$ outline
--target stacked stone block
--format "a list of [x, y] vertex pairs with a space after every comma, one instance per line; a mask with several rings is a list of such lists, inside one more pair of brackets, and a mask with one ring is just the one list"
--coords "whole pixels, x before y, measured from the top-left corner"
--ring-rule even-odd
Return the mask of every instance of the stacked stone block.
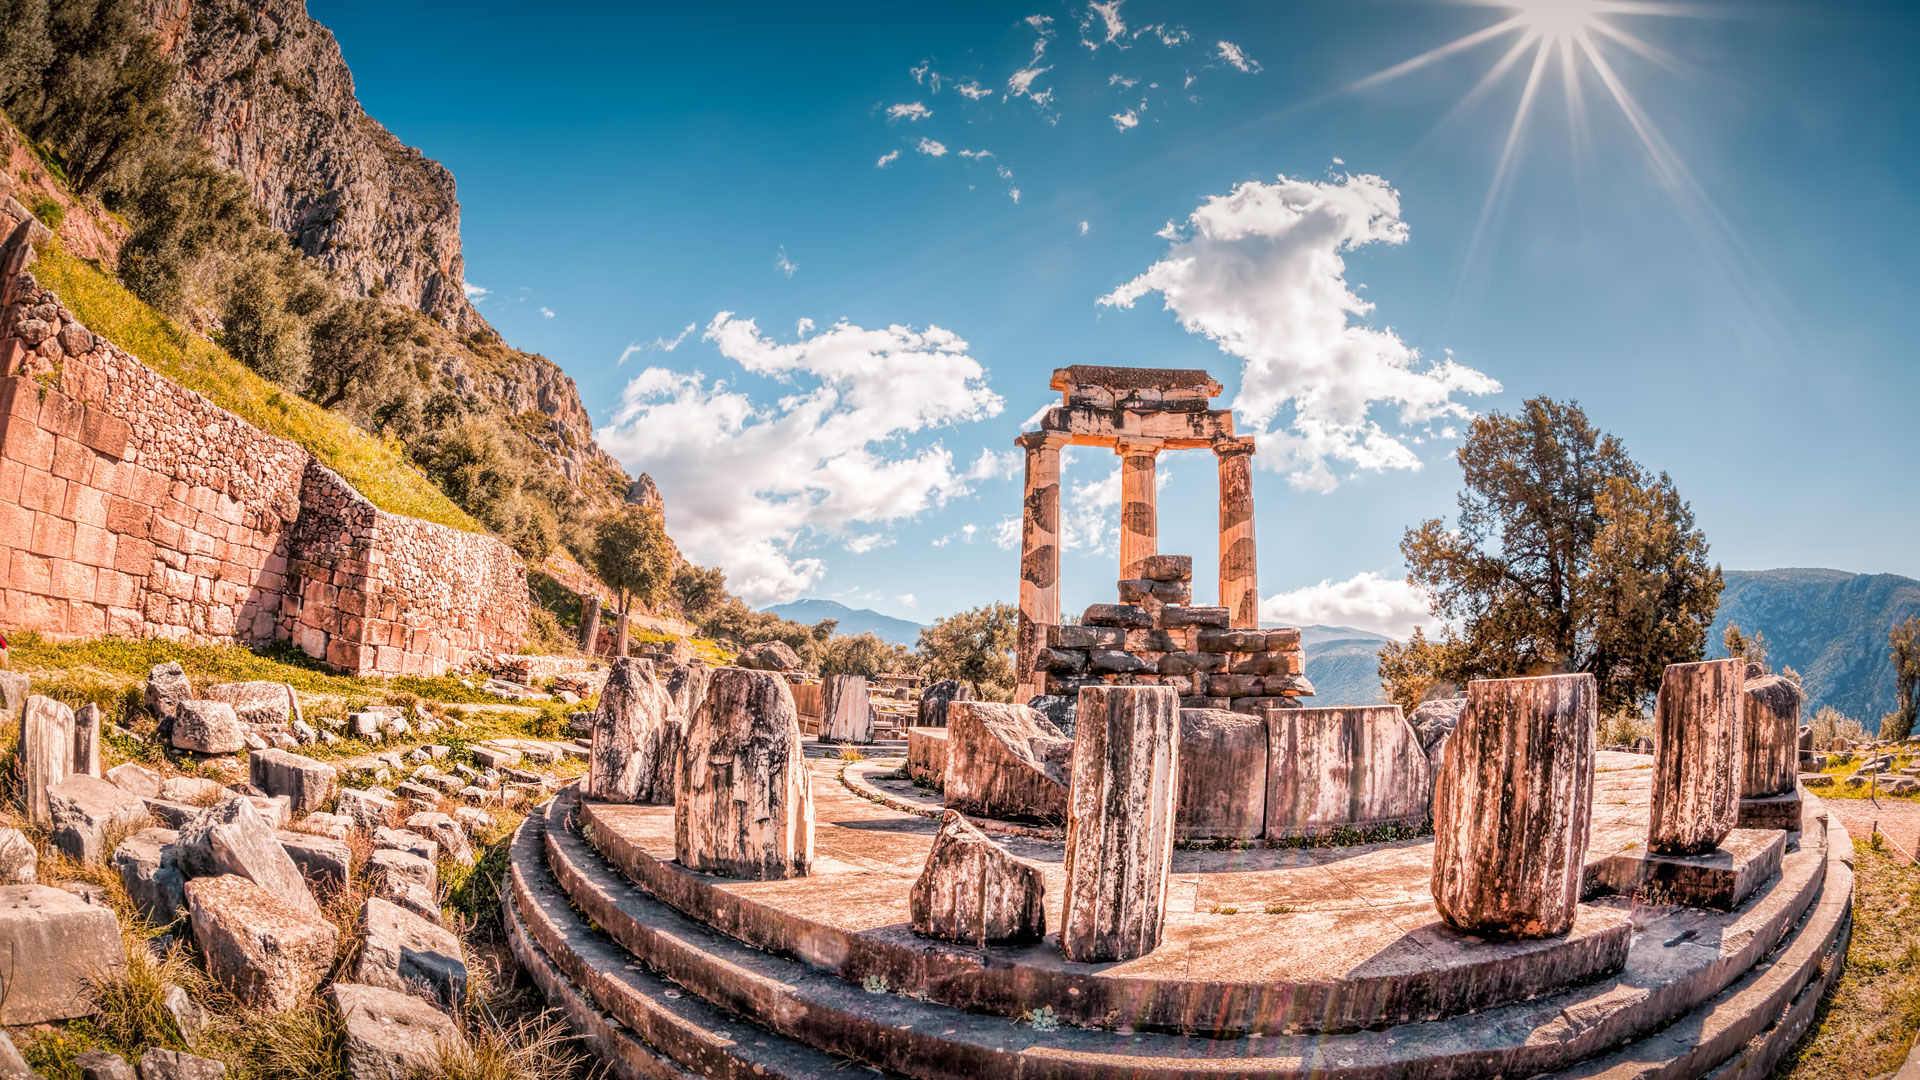
[[1070, 696], [1088, 686], [1167, 685], [1180, 694], [1182, 707], [1261, 713], [1268, 709], [1297, 707], [1296, 699], [1314, 693], [1305, 673], [1299, 629], [1234, 629], [1226, 607], [1192, 605], [1191, 557], [1156, 555], [1140, 560], [1137, 578], [1118, 581], [1119, 604], [1093, 604], [1083, 614], [1081, 624], [1044, 626], [1045, 644], [1036, 655], [1036, 674], [1043, 693]]

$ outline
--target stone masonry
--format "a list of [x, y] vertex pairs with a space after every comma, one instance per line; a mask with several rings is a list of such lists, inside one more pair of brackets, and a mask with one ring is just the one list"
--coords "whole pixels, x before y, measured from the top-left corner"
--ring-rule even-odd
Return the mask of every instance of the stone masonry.
[[0, 625], [35, 629], [55, 638], [113, 635], [250, 643], [289, 639], [309, 654], [355, 675], [437, 674], [518, 643], [528, 619], [525, 568], [507, 546], [489, 537], [380, 511], [297, 445], [270, 435], [168, 379], [87, 328], [27, 270], [45, 231], [12, 199], [0, 200], [0, 421]]

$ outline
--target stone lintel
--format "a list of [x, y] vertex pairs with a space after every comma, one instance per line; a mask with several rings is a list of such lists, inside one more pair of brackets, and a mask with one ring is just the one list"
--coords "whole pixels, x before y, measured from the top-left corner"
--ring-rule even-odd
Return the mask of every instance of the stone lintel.
[[1785, 847], [1786, 832], [1776, 829], [1738, 829], [1731, 831], [1716, 849], [1694, 856], [1664, 855], [1641, 849], [1616, 853], [1600, 865], [1590, 888], [1631, 896], [1641, 903], [1670, 904], [1733, 911], [1766, 882], [1778, 876]]
[[1180, 412], [1148, 412], [1128, 410], [1104, 410], [1087, 407], [1055, 406], [1041, 419], [1041, 433], [1064, 433], [1072, 445], [1114, 446], [1120, 439], [1161, 438], [1166, 449], [1208, 449], [1235, 435], [1232, 414], [1229, 410], [1215, 410]]
[[1120, 393], [1142, 390], [1151, 390], [1170, 395], [1185, 391], [1190, 396], [1214, 397], [1223, 392], [1223, 387], [1202, 369], [1164, 369], [1095, 365], [1073, 365], [1054, 370], [1049, 385], [1054, 390], [1067, 391], [1080, 386], [1097, 387]]
[[1256, 440], [1251, 436], [1236, 436], [1216, 441], [1211, 447], [1217, 455], [1223, 457], [1239, 454], [1253, 454], [1257, 451]]

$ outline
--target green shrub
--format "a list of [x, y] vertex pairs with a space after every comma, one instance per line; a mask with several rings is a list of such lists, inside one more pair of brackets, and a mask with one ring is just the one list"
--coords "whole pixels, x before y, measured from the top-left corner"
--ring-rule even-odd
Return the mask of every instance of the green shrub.
[[33, 200], [28, 209], [50, 230], [57, 231], [64, 220], [66, 209], [58, 200], [46, 195], [41, 195]]

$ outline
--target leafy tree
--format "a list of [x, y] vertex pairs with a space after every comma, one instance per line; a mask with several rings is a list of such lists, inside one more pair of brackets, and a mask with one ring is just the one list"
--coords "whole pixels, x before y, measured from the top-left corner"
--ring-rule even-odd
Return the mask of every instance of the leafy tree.
[[1437, 689], [1449, 688], [1453, 685], [1442, 673], [1454, 671], [1461, 667], [1455, 654], [1461, 651], [1461, 643], [1453, 639], [1429, 640], [1420, 628], [1416, 628], [1407, 643], [1387, 642], [1379, 651], [1378, 668], [1384, 694], [1390, 702], [1409, 712]]
[[1920, 706], [1920, 616], [1912, 616], [1891, 629], [1889, 634], [1890, 658], [1894, 668], [1897, 708], [1883, 724], [1880, 734], [1885, 739], [1903, 740], [1912, 733]]
[[824, 643], [818, 665], [820, 675], [858, 675], [870, 678], [886, 673], [910, 670], [912, 663], [906, 647], [885, 642], [870, 631], [857, 635], [843, 635], [832, 637]]
[[667, 596], [672, 574], [672, 548], [659, 513], [650, 507], [628, 504], [602, 517], [599, 523], [594, 551], [595, 570], [606, 584], [621, 594], [621, 612], [631, 611], [630, 602], [636, 599], [649, 608], [658, 607]]
[[362, 416], [379, 413], [384, 405], [425, 381], [427, 373], [416, 368], [420, 351], [429, 344], [422, 315], [412, 309], [358, 297], [339, 300], [315, 325], [312, 334], [309, 393], [322, 407], [331, 408], [347, 405]]
[[0, 0], [0, 103], [32, 138], [55, 147], [64, 159], [66, 180], [82, 195], [96, 190], [110, 177], [173, 138], [179, 122], [168, 100], [176, 69], [142, 25], [137, 0]]
[[725, 575], [721, 569], [701, 567], [688, 562], [681, 562], [675, 567], [671, 584], [672, 597], [677, 608], [685, 618], [696, 623], [701, 622], [719, 608], [726, 598]]
[[995, 602], [939, 619], [919, 633], [917, 648], [928, 674], [935, 679], [955, 679], [970, 683], [979, 694], [1003, 701], [1010, 697], [1015, 684], [1013, 655], [1016, 644], [1017, 609], [1010, 604]]
[[1841, 743], [1862, 741], [1867, 737], [1864, 725], [1859, 721], [1844, 714], [1831, 706], [1823, 706], [1816, 713], [1810, 723], [1812, 741], [1815, 748], [1827, 750], [1838, 749]]
[[1756, 631], [1749, 637], [1735, 624], [1730, 624], [1723, 633], [1723, 645], [1727, 650], [1729, 657], [1739, 657], [1751, 663], [1760, 665], [1763, 671], [1767, 670], [1768, 648], [1763, 632]]
[[1665, 665], [1700, 658], [1722, 585], [1719, 567], [1709, 564], [1707, 543], [1668, 475], [1651, 476], [1633, 461], [1618, 440], [1594, 428], [1578, 405], [1535, 397], [1515, 416], [1492, 414], [1479, 418], [1457, 454], [1465, 479], [1455, 528], [1433, 518], [1406, 532], [1401, 547], [1411, 582], [1430, 593], [1432, 614], [1457, 629], [1428, 653], [1427, 679], [1452, 681], [1553, 672], [1590, 672], [1597, 677], [1602, 711], [1639, 707], [1657, 688]]

